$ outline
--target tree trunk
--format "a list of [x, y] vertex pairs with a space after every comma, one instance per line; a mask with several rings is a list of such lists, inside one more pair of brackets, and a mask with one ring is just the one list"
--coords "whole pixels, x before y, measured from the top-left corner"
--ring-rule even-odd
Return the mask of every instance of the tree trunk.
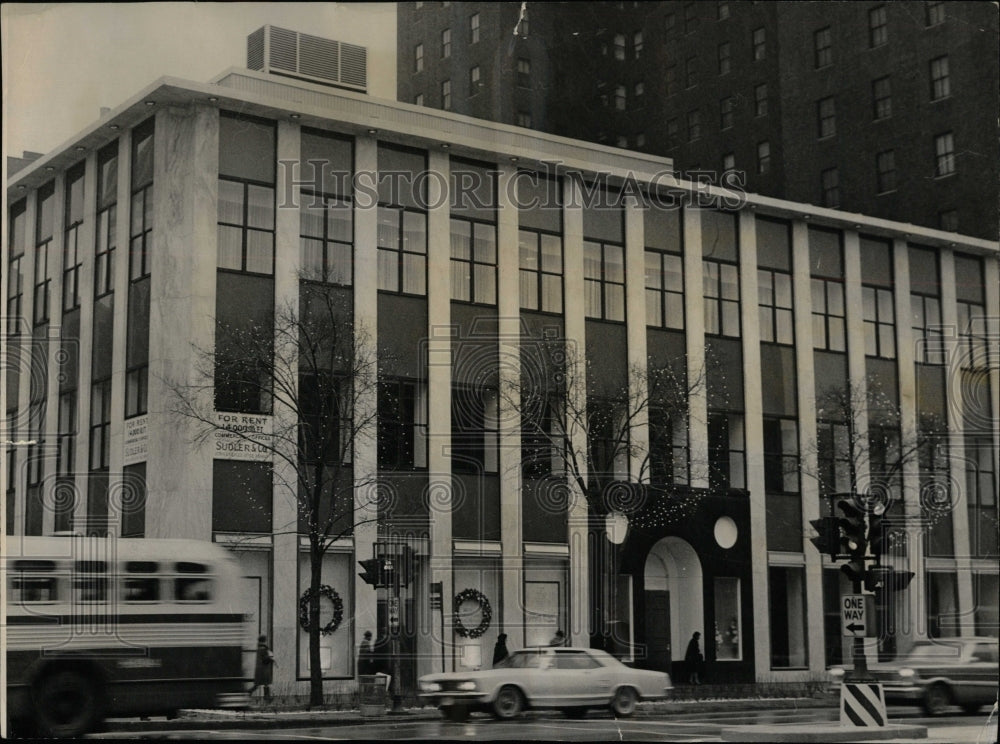
[[320, 650], [320, 600], [319, 589], [321, 582], [323, 553], [319, 541], [319, 537], [313, 529], [310, 535], [310, 590], [311, 591], [309, 633], [310, 698], [309, 708], [320, 707], [323, 703], [323, 671], [321, 667]]

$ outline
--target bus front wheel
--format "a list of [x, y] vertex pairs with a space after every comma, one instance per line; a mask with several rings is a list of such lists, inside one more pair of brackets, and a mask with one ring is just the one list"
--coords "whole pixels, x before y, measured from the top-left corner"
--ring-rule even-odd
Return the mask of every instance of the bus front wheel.
[[99, 706], [98, 687], [95, 681], [79, 671], [65, 668], [46, 675], [36, 683], [34, 694], [34, 705], [35, 719], [42, 735], [60, 738], [76, 737], [94, 729], [99, 720]]

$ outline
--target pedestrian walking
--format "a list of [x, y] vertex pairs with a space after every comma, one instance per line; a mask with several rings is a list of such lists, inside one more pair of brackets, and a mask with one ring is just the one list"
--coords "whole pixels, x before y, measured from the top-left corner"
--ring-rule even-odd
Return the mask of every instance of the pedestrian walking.
[[376, 671], [374, 656], [371, 643], [372, 635], [371, 631], [365, 631], [362, 643], [360, 644], [358, 656], [358, 664], [357, 666], [359, 675], [374, 675]]
[[509, 652], [506, 645], [507, 634], [503, 633], [500, 633], [494, 647], [493, 658], [493, 665], [495, 668], [498, 664], [509, 656]]
[[254, 683], [249, 692], [251, 695], [258, 687], [263, 688], [263, 695], [265, 699], [270, 700], [270, 686], [273, 680], [273, 668], [276, 664], [273, 652], [268, 646], [266, 634], [258, 637], [258, 643], [256, 655], [254, 675]]
[[695, 631], [689, 643], [686, 652], [685, 657], [689, 678], [689, 683], [697, 685], [701, 684], [699, 676], [703, 662], [703, 656], [699, 646], [700, 632]]
[[564, 632], [559, 628], [549, 643], [550, 646], [561, 646], [565, 645], [566, 641]]

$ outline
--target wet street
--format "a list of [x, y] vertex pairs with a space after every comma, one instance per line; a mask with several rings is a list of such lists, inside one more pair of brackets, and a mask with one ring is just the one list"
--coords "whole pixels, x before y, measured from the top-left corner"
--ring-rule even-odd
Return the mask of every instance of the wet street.
[[[837, 720], [838, 710], [824, 708], [807, 710], [781, 709], [762, 711], [734, 711], [730, 713], [710, 713], [674, 714], [654, 717], [640, 716], [616, 721], [607, 714], [592, 712], [585, 720], [571, 720], [556, 714], [529, 714], [513, 721], [497, 721], [486, 715], [475, 715], [466, 723], [453, 723], [443, 720], [408, 720], [406, 716], [395, 716], [362, 724], [304, 726], [293, 728], [249, 725], [245, 727], [214, 730], [209, 726], [195, 730], [171, 730], [166, 722], [161, 730], [140, 732], [112, 732], [96, 734], [90, 738], [120, 738], [302, 741], [359, 740], [432, 740], [447, 741], [470, 740], [520, 741], [531, 740], [556, 741], [643, 741], [704, 742], [720, 741], [721, 730], [730, 726], [827, 723]], [[932, 719], [924, 717], [917, 709], [890, 707], [889, 722], [928, 726], [928, 737], [919, 741], [942, 743], [954, 742], [991, 744], [996, 741], [996, 722], [987, 730], [988, 711], [975, 716], [951, 715]]]

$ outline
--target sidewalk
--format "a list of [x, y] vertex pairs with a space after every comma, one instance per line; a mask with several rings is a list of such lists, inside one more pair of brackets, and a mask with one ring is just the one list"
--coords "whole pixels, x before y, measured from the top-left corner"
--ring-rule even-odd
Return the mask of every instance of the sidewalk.
[[[107, 731], [136, 732], [157, 730], [238, 729], [248, 727], [269, 729], [288, 728], [303, 726], [337, 726], [392, 721], [441, 720], [441, 713], [434, 707], [404, 707], [400, 712], [391, 712], [375, 717], [363, 717], [358, 709], [335, 710], [331, 709], [308, 710], [301, 706], [291, 707], [274, 703], [270, 704], [255, 700], [252, 708], [243, 711], [220, 710], [183, 710], [178, 718], [171, 720], [159, 716], [146, 720], [131, 718], [109, 719], [106, 723]], [[736, 710], [762, 710], [778, 708], [831, 708], [837, 705], [833, 697], [799, 697], [739, 698], [721, 697], [731, 689], [721, 684], [716, 690], [708, 684], [697, 689], [696, 697], [684, 688], [677, 688], [677, 699], [640, 703], [635, 713], [636, 717], [699, 713], [730, 712]]]

